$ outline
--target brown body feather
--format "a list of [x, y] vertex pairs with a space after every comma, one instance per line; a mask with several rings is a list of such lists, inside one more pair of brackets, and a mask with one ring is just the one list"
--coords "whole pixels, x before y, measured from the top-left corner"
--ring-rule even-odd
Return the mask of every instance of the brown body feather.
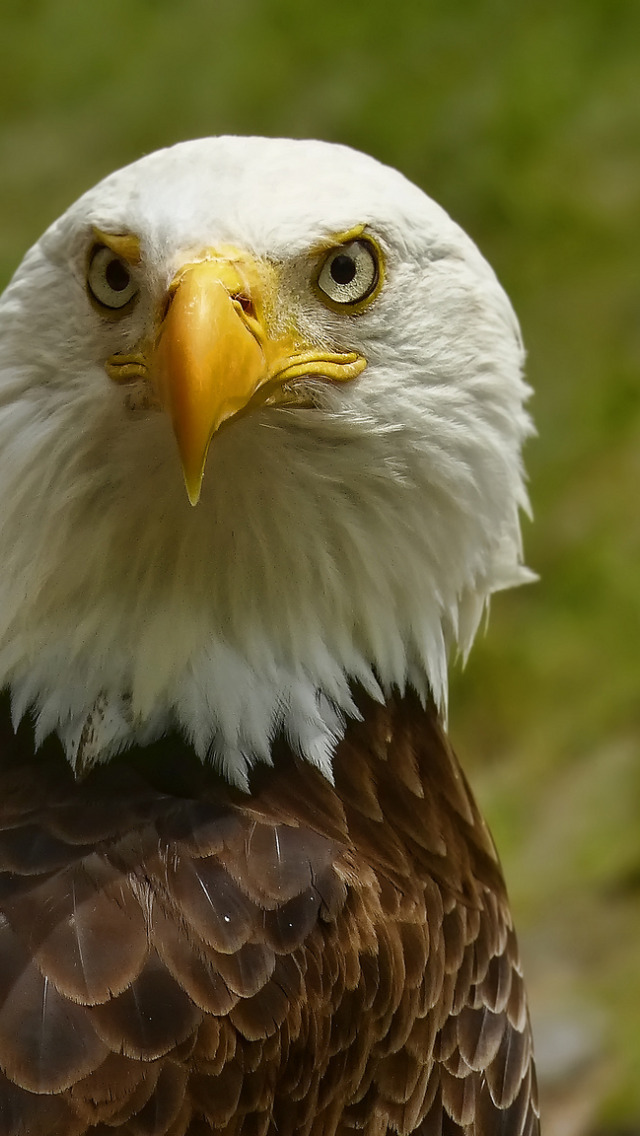
[[256, 767], [249, 796], [231, 789], [195, 760], [178, 739], [128, 755], [76, 782], [52, 740], [34, 757], [24, 730], [16, 739], [6, 721], [0, 745], [0, 1136], [204, 1136], [216, 1131], [241, 1136], [328, 1136], [357, 1129], [370, 1136], [392, 1131], [430, 1136], [531, 1136], [539, 1130], [530, 1032], [515, 938], [495, 849], [434, 712], [408, 696], [381, 706], [361, 697], [362, 722], [351, 723], [335, 757], [335, 788], [281, 744], [275, 746], [274, 767]]

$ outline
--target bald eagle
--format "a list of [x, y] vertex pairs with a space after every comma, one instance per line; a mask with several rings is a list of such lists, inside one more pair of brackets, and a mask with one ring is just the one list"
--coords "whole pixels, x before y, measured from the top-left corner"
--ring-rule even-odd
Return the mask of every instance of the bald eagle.
[[495, 848], [445, 734], [447, 658], [467, 653], [491, 593], [530, 578], [522, 563], [519, 512], [528, 506], [519, 451], [529, 431], [519, 329], [509, 301], [475, 245], [441, 208], [395, 171], [345, 147], [316, 142], [223, 137], [182, 143], [112, 174], [73, 205], [27, 254], [0, 301], [0, 736], [0, 1131], [3, 1136], [205, 1136], [329, 1136], [358, 1129], [367, 1136], [534, 1135], [538, 1122], [531, 1038], [516, 940]]

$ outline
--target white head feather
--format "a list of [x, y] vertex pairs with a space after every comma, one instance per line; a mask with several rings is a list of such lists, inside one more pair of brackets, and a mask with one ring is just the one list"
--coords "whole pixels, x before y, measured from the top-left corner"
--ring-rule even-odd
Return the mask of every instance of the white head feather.
[[[332, 749], [354, 707], [350, 687], [358, 682], [375, 695], [410, 684], [445, 705], [447, 653], [456, 646], [466, 655], [490, 593], [531, 578], [522, 564], [518, 510], [528, 508], [519, 450], [530, 429], [518, 326], [508, 299], [476, 247], [444, 211], [398, 173], [348, 148], [321, 143], [249, 138], [217, 138], [185, 143], [149, 156], [109, 177], [72, 206], [28, 253], [0, 302], [0, 680], [11, 688], [15, 719], [32, 710], [38, 739], [57, 730], [70, 759], [101, 760], [134, 741], [145, 742], [176, 726], [241, 785], [253, 760], [269, 760], [270, 740], [282, 728], [299, 751], [330, 775]], [[292, 318], [319, 347], [360, 351], [369, 364], [357, 381], [326, 387], [315, 409], [262, 409], [235, 422], [213, 439], [199, 505], [192, 510], [185, 493], [169, 421], [158, 411], [133, 411], [103, 368], [106, 356], [139, 343], [161, 294], [189, 252], [227, 242], [280, 266], [282, 319]], [[384, 286], [368, 310], [351, 317], [325, 307], [309, 282], [309, 253], [328, 237], [365, 222], [387, 258]], [[127, 319], [103, 320], [88, 301], [84, 277], [92, 227], [138, 234], [142, 249], [140, 301]]]

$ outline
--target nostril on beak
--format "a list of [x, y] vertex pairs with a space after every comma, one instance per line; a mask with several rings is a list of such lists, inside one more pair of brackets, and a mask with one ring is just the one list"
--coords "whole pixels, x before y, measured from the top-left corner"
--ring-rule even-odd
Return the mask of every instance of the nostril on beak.
[[249, 296], [244, 293], [234, 293], [231, 298], [239, 304], [245, 314], [255, 317], [255, 311], [253, 303]]

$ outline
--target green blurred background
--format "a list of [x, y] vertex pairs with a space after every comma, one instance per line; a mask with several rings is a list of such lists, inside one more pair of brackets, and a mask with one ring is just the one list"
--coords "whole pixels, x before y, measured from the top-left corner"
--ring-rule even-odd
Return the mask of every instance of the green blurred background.
[[529, 564], [541, 575], [540, 583], [494, 600], [491, 625], [463, 674], [455, 673], [451, 702], [452, 733], [491, 822], [505, 863], [528, 973], [548, 1134], [640, 1133], [640, 789], [639, 738], [640, 536], [640, 4], [635, 0], [394, 0], [323, 0], [109, 0], [0, 0], [0, 280], [5, 282], [28, 245], [67, 204], [102, 175], [148, 151], [186, 137], [224, 132], [321, 137], [354, 145], [405, 171], [453, 214], [493, 262], [520, 315], [527, 346], [539, 436], [527, 450], [536, 523], [524, 527]]

